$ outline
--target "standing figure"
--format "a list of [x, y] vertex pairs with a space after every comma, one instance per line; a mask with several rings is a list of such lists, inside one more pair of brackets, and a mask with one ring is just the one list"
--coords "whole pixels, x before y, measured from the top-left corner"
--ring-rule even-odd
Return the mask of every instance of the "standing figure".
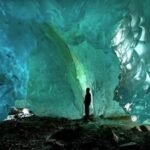
[[86, 88], [86, 93], [84, 101], [85, 109], [85, 118], [88, 119], [89, 117], [89, 108], [91, 101], [91, 99], [90, 88]]

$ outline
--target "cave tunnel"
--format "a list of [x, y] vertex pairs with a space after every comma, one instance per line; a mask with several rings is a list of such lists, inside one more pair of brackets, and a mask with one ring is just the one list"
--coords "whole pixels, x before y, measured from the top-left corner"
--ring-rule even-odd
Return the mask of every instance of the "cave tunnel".
[[149, 0], [92, 0], [37, 0], [0, 0], [0, 93], [0, 121], [4, 120], [10, 111], [11, 107], [22, 108], [28, 108], [38, 116], [65, 117], [65, 118], [74, 119], [82, 118], [84, 114], [83, 102], [86, 87], [91, 87], [92, 101], [90, 108], [90, 112], [95, 116], [124, 116], [128, 115], [140, 122], [149, 121], [150, 113], [150, 60], [150, 36], [149, 27], [150, 13], [149, 9], [150, 4]]

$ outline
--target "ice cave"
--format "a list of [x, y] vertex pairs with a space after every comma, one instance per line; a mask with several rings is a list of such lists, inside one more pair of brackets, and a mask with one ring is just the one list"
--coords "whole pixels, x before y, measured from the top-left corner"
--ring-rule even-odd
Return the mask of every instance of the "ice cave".
[[25, 108], [29, 108], [35, 114], [39, 116], [44, 116], [63, 117], [71, 119], [81, 118], [84, 114], [83, 107], [83, 101], [86, 87], [91, 87], [92, 101], [90, 108], [90, 112], [95, 116], [120, 116], [129, 115], [139, 122], [149, 121], [150, 117], [150, 29], [150, 1], [148, 0], [0, 0], [0, 121], [4, 120], [7, 116], [12, 106]]

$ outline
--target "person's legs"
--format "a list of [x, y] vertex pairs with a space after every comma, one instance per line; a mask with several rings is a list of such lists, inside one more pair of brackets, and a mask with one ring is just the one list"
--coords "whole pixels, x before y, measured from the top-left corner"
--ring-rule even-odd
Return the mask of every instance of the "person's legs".
[[85, 105], [85, 114], [86, 118], [89, 118], [89, 105]]

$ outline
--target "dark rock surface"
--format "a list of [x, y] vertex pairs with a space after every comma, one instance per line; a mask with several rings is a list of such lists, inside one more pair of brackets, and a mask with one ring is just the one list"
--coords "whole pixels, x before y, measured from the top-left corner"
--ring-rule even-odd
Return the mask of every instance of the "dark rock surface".
[[0, 123], [0, 150], [125, 150], [129, 149], [142, 150], [150, 150], [150, 133], [145, 126], [140, 126], [129, 129], [127, 129], [120, 127], [116, 127], [105, 125], [94, 125], [97, 123], [92, 121], [86, 122], [82, 120], [75, 120], [71, 121], [66, 119], [59, 119], [55, 118], [41, 117], [32, 116], [27, 118], [22, 118], [15, 120], [11, 120]]

